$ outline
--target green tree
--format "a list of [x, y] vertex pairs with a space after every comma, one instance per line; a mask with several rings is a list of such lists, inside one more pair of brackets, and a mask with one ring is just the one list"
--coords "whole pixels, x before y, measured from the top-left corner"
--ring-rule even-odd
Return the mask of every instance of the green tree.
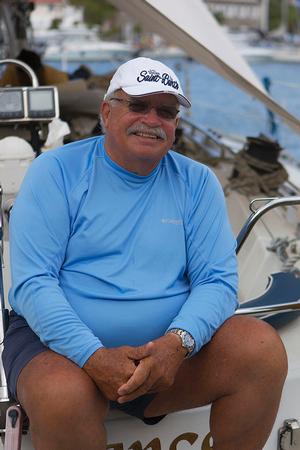
[[69, 0], [69, 3], [75, 6], [82, 7], [84, 8], [84, 19], [87, 25], [92, 26], [101, 24], [107, 20], [110, 20], [114, 18], [116, 14], [117, 9], [110, 4], [110, 3], [105, 0]]
[[299, 33], [298, 17], [298, 13], [297, 8], [293, 5], [289, 5], [288, 12], [288, 31], [293, 34], [295, 34]]
[[218, 23], [223, 24], [225, 23], [225, 18], [223, 12], [220, 11], [218, 12], [213, 13], [214, 16]]
[[[283, 13], [282, 11], [283, 3], [288, 0], [270, 0], [270, 17], [269, 15], [270, 21], [270, 30], [273, 30], [277, 28], [282, 24], [286, 26], [287, 31], [291, 33], [295, 33], [299, 32], [298, 27], [298, 15], [297, 10], [295, 6], [290, 4], [287, 5], [286, 18], [281, 17]], [[286, 23], [282, 23], [284, 20]]]
[[281, 1], [283, 0], [270, 0], [269, 9], [270, 14], [269, 17], [269, 26], [270, 30], [273, 30], [279, 27], [281, 23]]
[[51, 26], [50, 24], [50, 29], [59, 29], [60, 25], [62, 21], [62, 19], [58, 18], [54, 18], [52, 21]]

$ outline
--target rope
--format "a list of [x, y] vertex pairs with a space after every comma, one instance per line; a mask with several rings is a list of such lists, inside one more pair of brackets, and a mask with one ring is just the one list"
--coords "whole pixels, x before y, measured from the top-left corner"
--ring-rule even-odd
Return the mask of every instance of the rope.
[[279, 162], [269, 163], [250, 156], [245, 150], [241, 150], [234, 158], [234, 168], [233, 175], [229, 182], [224, 189], [225, 195], [228, 195], [231, 190], [235, 190], [244, 195], [253, 197], [262, 193], [271, 197], [277, 195], [279, 186], [288, 179], [288, 175], [284, 167]]
[[300, 240], [295, 238], [291, 239], [285, 238], [277, 238], [272, 241], [270, 245], [267, 249], [276, 253], [282, 263], [282, 272], [292, 272], [299, 276], [300, 274], [299, 268], [295, 266], [300, 260]]
[[192, 140], [182, 135], [177, 140], [176, 144], [173, 145], [173, 149], [182, 154], [190, 158], [207, 165], [212, 166], [217, 166], [221, 160], [222, 161], [229, 159], [225, 157], [225, 152], [223, 148], [220, 148], [220, 155], [216, 156], [211, 156], [205, 146], [198, 142]]

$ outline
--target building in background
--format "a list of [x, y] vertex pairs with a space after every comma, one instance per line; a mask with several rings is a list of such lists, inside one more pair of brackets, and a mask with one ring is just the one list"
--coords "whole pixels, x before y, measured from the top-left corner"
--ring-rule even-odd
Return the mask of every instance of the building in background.
[[35, 7], [31, 14], [31, 23], [34, 30], [45, 30], [58, 28], [63, 29], [69, 28], [83, 22], [83, 8], [75, 7], [68, 4], [67, 0], [33, 0]]
[[259, 30], [263, 32], [267, 32], [269, 28], [268, 18], [269, 16], [269, 0], [205, 0], [206, 3], [212, 13], [225, 25], [231, 28], [238, 28], [245, 27]]

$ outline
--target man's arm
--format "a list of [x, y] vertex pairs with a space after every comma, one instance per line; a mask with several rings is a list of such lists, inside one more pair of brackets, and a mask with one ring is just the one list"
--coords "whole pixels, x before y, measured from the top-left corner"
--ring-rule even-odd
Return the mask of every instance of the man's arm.
[[189, 332], [194, 338], [196, 342], [194, 353], [198, 352], [202, 346], [209, 342], [216, 330], [223, 324], [225, 320], [232, 316], [238, 305], [237, 296], [237, 285], [238, 281], [236, 251], [236, 241], [233, 235], [229, 221], [223, 192], [219, 182], [213, 173], [207, 169], [206, 177], [204, 182], [195, 186], [191, 194], [186, 223], [187, 271], [190, 283], [190, 294], [181, 309], [168, 328], [180, 328]]
[[81, 367], [92, 354], [103, 345], [100, 341], [80, 319], [67, 300], [59, 283], [59, 272], [63, 263], [71, 230], [67, 198], [60, 168], [55, 158], [50, 153], [39, 157], [32, 164], [24, 181], [12, 211], [10, 223], [10, 241], [12, 284], [10, 295], [10, 302], [15, 311], [25, 317], [32, 329], [49, 348], [71, 359]]

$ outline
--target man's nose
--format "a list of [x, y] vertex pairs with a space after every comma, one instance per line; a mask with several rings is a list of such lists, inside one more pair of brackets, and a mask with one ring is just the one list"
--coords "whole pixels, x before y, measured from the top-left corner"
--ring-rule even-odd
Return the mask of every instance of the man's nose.
[[160, 118], [157, 114], [156, 107], [152, 106], [150, 106], [148, 111], [143, 114], [143, 120], [148, 123], [155, 124], [161, 123], [161, 119]]

